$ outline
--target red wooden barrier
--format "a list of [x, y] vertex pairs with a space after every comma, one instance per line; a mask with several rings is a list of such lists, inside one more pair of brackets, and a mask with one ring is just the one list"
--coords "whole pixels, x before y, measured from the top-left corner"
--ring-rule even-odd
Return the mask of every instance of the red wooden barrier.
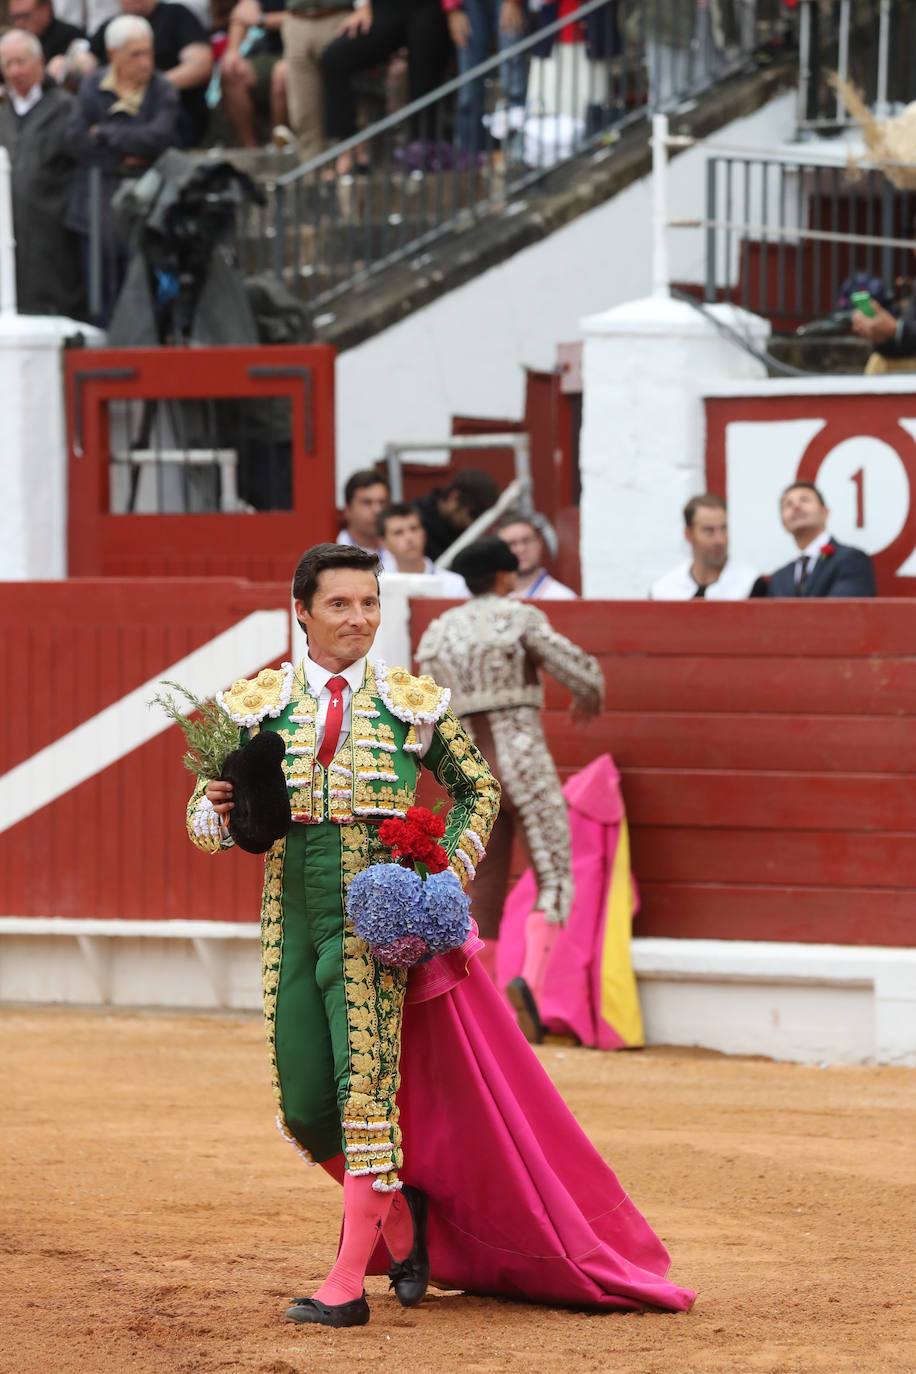
[[[175, 726], [71, 789], [60, 772], [61, 797], [0, 833], [0, 915], [249, 920], [257, 918], [262, 869], [259, 859], [242, 853], [212, 859], [193, 849], [184, 832], [184, 808], [194, 781], [181, 764], [182, 739]], [[289, 610], [289, 586], [175, 580], [0, 584], [0, 680], [7, 705], [0, 734], [0, 775], [28, 760], [144, 683], [250, 614], [264, 609]]]
[[[607, 711], [586, 732], [570, 725], [566, 694], [551, 688], [546, 719], [551, 748], [564, 776], [608, 750], [621, 768], [642, 903], [637, 934], [912, 946], [916, 941], [916, 669], [912, 654], [914, 602], [628, 603], [546, 603], [553, 624], [601, 658], [607, 681]], [[250, 855], [206, 858], [187, 842], [182, 818], [191, 780], [181, 765], [182, 742], [175, 727], [152, 739], [133, 738], [119, 717], [104, 729], [118, 736], [118, 757], [104, 766], [90, 759], [84, 780], [69, 781], [73, 759], [89, 746], [72, 732], [191, 654], [261, 611], [271, 612], [283, 640], [270, 662], [288, 655], [288, 585], [173, 579], [0, 585], [0, 680], [7, 705], [0, 728], [0, 776], [26, 764], [29, 780], [17, 772], [0, 780], [0, 915], [253, 920], [258, 912], [261, 863]], [[7, 825], [25, 787], [49, 792], [39, 808]], [[416, 602], [412, 612], [415, 637], [447, 603]], [[66, 737], [63, 758], [45, 768], [36, 754]], [[265, 666], [232, 661], [224, 679]]]
[[[913, 655], [913, 601], [837, 602], [737, 603], [541, 603], [556, 628], [601, 658], [607, 683], [607, 711], [585, 732], [570, 725], [567, 692], [549, 684], [545, 725], [552, 751], [564, 777], [606, 750], [621, 769], [642, 904], [636, 934], [912, 946], [916, 940], [916, 667]], [[413, 643], [445, 603], [413, 602]]]

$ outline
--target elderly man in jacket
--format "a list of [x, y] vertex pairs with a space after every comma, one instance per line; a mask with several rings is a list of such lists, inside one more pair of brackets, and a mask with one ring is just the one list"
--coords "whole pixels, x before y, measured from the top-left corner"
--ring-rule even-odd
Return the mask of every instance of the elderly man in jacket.
[[178, 95], [173, 85], [153, 67], [153, 34], [148, 22], [138, 15], [121, 15], [105, 28], [110, 65], [83, 79], [67, 128], [68, 146], [78, 165], [66, 212], [66, 224], [80, 236], [85, 278], [89, 278], [91, 207], [90, 169], [99, 168], [99, 215], [102, 244], [102, 300], [97, 322], [107, 323], [124, 274], [127, 248], [117, 240], [111, 214], [111, 196], [123, 178], [139, 176], [166, 149], [175, 145], [179, 107]]
[[20, 313], [81, 317], [84, 310], [76, 239], [63, 223], [74, 163], [67, 146], [67, 125], [73, 99], [46, 77], [40, 41], [35, 35], [17, 27], [0, 38], [0, 67], [8, 98], [0, 109], [0, 142], [10, 156], [16, 257], [17, 307]]

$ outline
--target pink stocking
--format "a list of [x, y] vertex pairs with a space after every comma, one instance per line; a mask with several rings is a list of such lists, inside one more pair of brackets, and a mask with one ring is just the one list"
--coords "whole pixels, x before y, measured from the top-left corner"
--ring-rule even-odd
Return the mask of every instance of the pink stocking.
[[[390, 1194], [392, 1201], [391, 1208], [382, 1226], [383, 1239], [392, 1259], [398, 1261], [407, 1258], [413, 1248], [414, 1238], [413, 1218], [402, 1193], [398, 1190]], [[338, 1183], [343, 1184], [346, 1173], [345, 1157], [342, 1153], [328, 1160], [320, 1162], [320, 1167]]]
[[326, 1280], [313, 1296], [325, 1304], [336, 1305], [357, 1299], [362, 1295], [365, 1275], [380, 1230], [386, 1219], [392, 1204], [392, 1193], [373, 1190], [373, 1175], [354, 1175], [347, 1173], [344, 1179], [344, 1214], [343, 1233], [337, 1259]]
[[526, 939], [525, 958], [521, 976], [528, 986], [536, 1002], [540, 1001], [546, 969], [562, 927], [558, 924], [547, 921], [542, 912], [532, 911], [526, 919]]
[[414, 1243], [414, 1228], [413, 1219], [406, 1201], [401, 1191], [395, 1191], [392, 1195], [392, 1204], [387, 1218], [383, 1223], [382, 1234], [389, 1253], [394, 1261], [402, 1261], [410, 1254]]

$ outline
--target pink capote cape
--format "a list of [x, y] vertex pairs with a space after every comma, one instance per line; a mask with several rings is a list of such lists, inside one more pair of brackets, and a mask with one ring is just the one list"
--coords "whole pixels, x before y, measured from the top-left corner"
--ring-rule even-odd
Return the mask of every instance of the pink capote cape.
[[[475, 932], [463, 948], [411, 971], [402, 1035], [400, 1107], [405, 1161], [400, 1177], [429, 1194], [428, 1242], [433, 1282], [442, 1287], [586, 1308], [634, 1309], [647, 1306], [687, 1311], [696, 1295], [667, 1281], [669, 1254], [582, 1131], [520, 1031], [497, 990], [473, 955], [481, 946]], [[380, 1245], [369, 1272], [383, 1273], [391, 1261]]]
[[[605, 1049], [640, 1046], [644, 1043], [635, 977], [630, 958], [631, 921], [638, 907], [638, 897], [630, 872], [629, 841], [618, 770], [607, 753], [568, 779], [563, 791], [567, 802], [571, 836], [575, 897], [566, 928], [560, 936], [547, 967], [538, 1009], [546, 1029], [556, 1034], [574, 1034], [583, 1045]], [[529, 868], [513, 888], [504, 907], [497, 958], [498, 985], [504, 987], [522, 971], [525, 952], [525, 924], [536, 898], [536, 882]]]

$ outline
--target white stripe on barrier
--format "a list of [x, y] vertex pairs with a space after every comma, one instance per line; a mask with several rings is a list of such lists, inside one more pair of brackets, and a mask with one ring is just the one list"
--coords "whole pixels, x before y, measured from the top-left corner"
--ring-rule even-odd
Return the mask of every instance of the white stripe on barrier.
[[185, 657], [165, 667], [143, 684], [0, 777], [0, 833], [9, 829], [168, 729], [171, 723], [160, 710], [147, 705], [164, 680], [178, 681], [198, 696], [210, 696], [240, 675], [251, 675], [270, 662], [288, 655], [290, 623], [286, 610], [256, 610]]

